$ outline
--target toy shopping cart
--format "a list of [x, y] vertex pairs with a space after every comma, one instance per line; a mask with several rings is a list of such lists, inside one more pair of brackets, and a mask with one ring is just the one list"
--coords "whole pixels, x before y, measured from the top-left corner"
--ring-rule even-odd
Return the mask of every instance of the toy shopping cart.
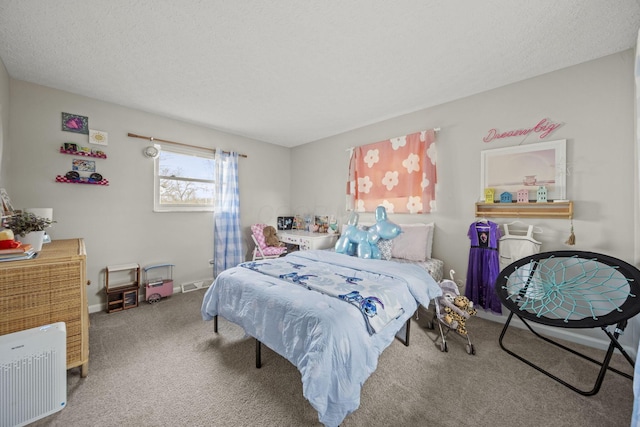
[[162, 297], [167, 297], [173, 294], [173, 281], [172, 277], [174, 264], [159, 264], [145, 267], [144, 269], [145, 277], [145, 293], [146, 301], [152, 304], [159, 302]]
[[446, 338], [451, 331], [467, 339], [466, 350], [468, 354], [475, 355], [475, 349], [472, 343], [466, 328], [466, 320], [477, 313], [466, 297], [461, 296], [457, 285], [454, 280], [454, 271], [451, 269], [450, 274], [451, 280], [445, 279], [439, 282], [443, 295], [435, 299], [435, 312], [432, 319], [427, 326], [430, 330], [435, 328], [434, 324], [437, 323], [440, 331], [440, 348], [442, 352], [448, 352], [448, 348]]

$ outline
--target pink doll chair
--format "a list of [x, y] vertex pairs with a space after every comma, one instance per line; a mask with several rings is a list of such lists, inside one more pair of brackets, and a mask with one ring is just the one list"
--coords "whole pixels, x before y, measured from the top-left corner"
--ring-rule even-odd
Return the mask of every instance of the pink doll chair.
[[264, 224], [255, 224], [251, 226], [252, 235], [251, 236], [255, 246], [253, 252], [253, 261], [267, 259], [278, 258], [288, 251], [286, 247], [282, 247], [268, 246], [263, 232], [264, 228], [268, 225]]

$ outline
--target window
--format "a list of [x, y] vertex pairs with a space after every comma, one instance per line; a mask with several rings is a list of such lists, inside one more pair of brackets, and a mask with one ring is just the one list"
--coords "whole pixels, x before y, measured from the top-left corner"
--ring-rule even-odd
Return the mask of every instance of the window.
[[163, 145], [160, 151], [160, 155], [154, 160], [154, 212], [199, 211], [214, 211], [214, 155], [213, 150], [177, 147], [167, 145]]

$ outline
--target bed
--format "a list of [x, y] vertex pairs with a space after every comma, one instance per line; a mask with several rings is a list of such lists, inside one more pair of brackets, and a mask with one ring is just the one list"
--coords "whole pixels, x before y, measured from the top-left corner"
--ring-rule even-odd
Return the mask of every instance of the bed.
[[[298, 251], [278, 259], [244, 263], [221, 273], [204, 295], [201, 314], [205, 320], [217, 319], [218, 315], [242, 327], [246, 333], [284, 357], [297, 367], [302, 377], [303, 395], [317, 411], [320, 422], [329, 427], [338, 426], [347, 415], [359, 407], [361, 386], [376, 369], [379, 356], [416, 311], [420, 304], [427, 308], [432, 299], [441, 294], [441, 289], [431, 275], [421, 266], [384, 260], [362, 259], [328, 251]], [[334, 276], [344, 278], [344, 284], [330, 290], [320, 289], [328, 280], [320, 272], [328, 272]], [[363, 292], [359, 301], [344, 296], [353, 295], [354, 288]], [[383, 308], [372, 295], [382, 295], [379, 300], [388, 302]], [[377, 308], [375, 323], [370, 315]], [[288, 266], [293, 273], [281, 273]]]

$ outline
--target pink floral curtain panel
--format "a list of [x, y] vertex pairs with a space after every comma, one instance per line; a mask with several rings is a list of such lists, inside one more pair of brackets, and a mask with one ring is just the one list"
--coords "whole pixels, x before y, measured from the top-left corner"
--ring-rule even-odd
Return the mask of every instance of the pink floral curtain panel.
[[353, 148], [349, 169], [349, 181], [347, 187], [347, 209], [359, 212], [373, 212], [377, 206], [381, 205], [385, 207], [388, 213], [428, 213], [435, 210], [436, 204], [435, 186], [437, 182], [436, 163], [435, 131], [432, 129]]

